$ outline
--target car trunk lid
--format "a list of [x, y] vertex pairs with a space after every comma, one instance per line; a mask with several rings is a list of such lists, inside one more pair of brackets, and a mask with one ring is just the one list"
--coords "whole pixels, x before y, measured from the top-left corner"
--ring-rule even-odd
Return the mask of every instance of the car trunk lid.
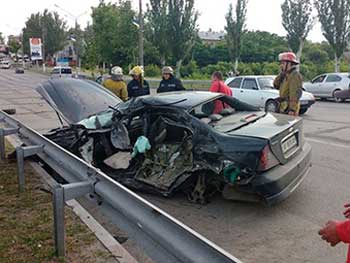
[[303, 142], [302, 119], [293, 117], [286, 115], [271, 113], [267, 113], [265, 116], [261, 117], [238, 129], [226, 133], [230, 135], [235, 135], [264, 138], [263, 139], [268, 139], [271, 150], [279, 161], [283, 164], [287, 163], [289, 159], [293, 158], [302, 148]]

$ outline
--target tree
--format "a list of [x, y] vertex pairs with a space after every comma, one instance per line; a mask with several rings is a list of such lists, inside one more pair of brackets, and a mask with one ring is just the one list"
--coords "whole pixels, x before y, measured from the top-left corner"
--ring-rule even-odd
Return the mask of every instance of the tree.
[[2, 36], [2, 32], [0, 32], [0, 44], [3, 44], [4, 42], [4, 37]]
[[66, 41], [66, 24], [59, 16], [57, 12], [49, 12], [46, 8], [43, 13], [39, 13], [33, 14], [29, 17], [25, 23], [25, 28], [23, 29], [23, 33], [24, 49], [25, 53], [29, 53], [29, 38], [42, 38], [42, 42], [44, 46], [45, 55], [44, 53], [43, 56], [53, 56], [57, 51], [62, 50]]
[[16, 58], [17, 60], [17, 55], [18, 51], [21, 47], [21, 43], [20, 43], [15, 39], [10, 39], [7, 44], [11, 53], [15, 53]]
[[331, 46], [334, 52], [335, 64], [335, 71], [339, 73], [340, 65], [340, 59], [343, 54], [346, 47], [349, 42], [350, 32], [350, 0], [316, 0], [314, 4], [318, 12], [318, 17], [322, 27], [323, 34]]
[[196, 41], [198, 33], [197, 24], [198, 13], [194, 8], [194, 0], [150, 0], [150, 5], [148, 9], [147, 17], [150, 23], [145, 27], [149, 27], [150, 37], [150, 41], [159, 48], [161, 59], [161, 64], [165, 64], [166, 58], [176, 63], [176, 76], [180, 76], [181, 67], [183, 62], [191, 53]]
[[133, 23], [133, 19], [135, 16], [135, 11], [132, 10], [130, 1], [125, 1], [121, 0], [116, 4], [106, 3], [102, 0], [97, 8], [92, 8], [92, 24], [95, 40], [96, 50], [100, 57], [103, 63], [123, 65], [131, 64], [134, 60], [135, 54], [137, 50], [137, 30]]
[[227, 44], [231, 60], [235, 63], [234, 68], [235, 72], [237, 72], [238, 65], [238, 61], [240, 56], [241, 46], [241, 40], [242, 36], [245, 32], [245, 25], [247, 8], [247, 4], [248, 0], [237, 0], [235, 11], [235, 16], [233, 16], [233, 6], [234, 5], [230, 4], [228, 13], [226, 16], [226, 20], [227, 24], [225, 27], [226, 33], [227, 31], [226, 38]]
[[147, 7], [146, 17], [147, 21], [145, 28], [146, 33], [146, 37], [150, 43], [152, 43], [157, 49], [160, 55], [160, 65], [165, 66], [167, 58], [169, 57], [168, 38], [168, 0], [150, 0], [150, 4]]
[[312, 15], [312, 7], [311, 0], [285, 0], [281, 6], [282, 12], [282, 24], [287, 33], [287, 38], [289, 47], [295, 52], [298, 59], [300, 60], [305, 40], [307, 36], [312, 28], [314, 24], [314, 19]]

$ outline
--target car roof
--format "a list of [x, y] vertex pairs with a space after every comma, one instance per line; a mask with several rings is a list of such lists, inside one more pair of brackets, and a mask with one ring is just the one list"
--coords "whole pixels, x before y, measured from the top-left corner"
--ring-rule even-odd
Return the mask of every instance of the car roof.
[[188, 110], [207, 101], [222, 97], [224, 95], [217, 93], [206, 91], [180, 91], [178, 92], [172, 92], [160, 93], [155, 95], [151, 95], [143, 96], [142, 99], [143, 102], [154, 106], [159, 105], [169, 105], [173, 104], [174, 106], [182, 108]]

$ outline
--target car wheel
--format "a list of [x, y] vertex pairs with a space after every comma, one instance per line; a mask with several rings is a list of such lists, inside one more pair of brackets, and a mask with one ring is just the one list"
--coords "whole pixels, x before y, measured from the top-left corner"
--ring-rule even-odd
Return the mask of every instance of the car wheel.
[[276, 101], [272, 100], [268, 100], [266, 103], [265, 107], [265, 111], [268, 112], [277, 112], [277, 110], [278, 106]]
[[340, 103], [345, 101], [345, 99], [340, 98], [335, 95], [337, 95], [337, 91], [338, 92], [341, 90], [337, 90], [333, 92], [333, 97], [335, 101], [335, 102]]
[[335, 102], [339, 103], [343, 101], [341, 98], [336, 97], [336, 93], [340, 91], [339, 89], [335, 90], [334, 89], [332, 96], [334, 98]]

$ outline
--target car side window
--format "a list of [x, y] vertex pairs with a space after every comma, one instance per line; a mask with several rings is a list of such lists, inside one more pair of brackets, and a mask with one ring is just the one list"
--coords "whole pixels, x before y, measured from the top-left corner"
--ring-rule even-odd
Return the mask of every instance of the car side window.
[[340, 76], [336, 75], [329, 75], [326, 80], [326, 82], [337, 82], [341, 81], [342, 78]]
[[324, 80], [326, 76], [327, 75], [323, 75], [321, 76], [320, 76], [316, 78], [311, 82], [313, 83], [322, 83]]
[[53, 69], [51, 73], [52, 74], [59, 74], [60, 72], [60, 70], [56, 68], [57, 69]]
[[252, 79], [246, 78], [243, 83], [242, 89], [257, 90], [258, 90], [258, 88], [256, 80], [251, 78]]
[[236, 78], [232, 80], [228, 85], [229, 87], [234, 88], [240, 88], [242, 80], [242, 78]]

